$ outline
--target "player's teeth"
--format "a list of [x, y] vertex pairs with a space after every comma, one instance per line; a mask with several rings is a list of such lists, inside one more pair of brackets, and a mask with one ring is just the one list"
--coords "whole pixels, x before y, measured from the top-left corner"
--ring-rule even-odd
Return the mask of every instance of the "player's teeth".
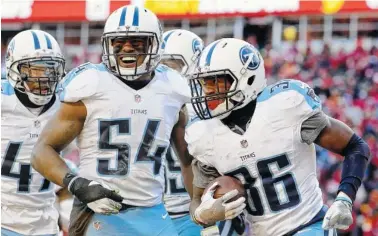
[[128, 63], [132, 63], [136, 61], [136, 58], [134, 57], [124, 57], [123, 56], [122, 61]]

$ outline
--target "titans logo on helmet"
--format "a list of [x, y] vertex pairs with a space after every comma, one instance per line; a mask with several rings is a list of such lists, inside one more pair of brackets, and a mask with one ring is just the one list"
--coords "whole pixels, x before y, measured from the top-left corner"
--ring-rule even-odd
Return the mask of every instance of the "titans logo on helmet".
[[198, 39], [193, 39], [192, 46], [192, 48], [193, 52], [200, 51], [202, 51], [203, 47], [201, 43]]
[[254, 70], [258, 68], [261, 62], [260, 58], [259, 57], [255, 51], [257, 49], [255, 49], [251, 46], [245, 46], [241, 48], [239, 53], [240, 59], [243, 65], [252, 57], [252, 59], [250, 63], [248, 64], [247, 68], [251, 70]]
[[15, 40], [12, 40], [9, 45], [8, 50], [6, 56], [6, 58], [10, 58], [13, 54], [13, 52], [15, 44]]

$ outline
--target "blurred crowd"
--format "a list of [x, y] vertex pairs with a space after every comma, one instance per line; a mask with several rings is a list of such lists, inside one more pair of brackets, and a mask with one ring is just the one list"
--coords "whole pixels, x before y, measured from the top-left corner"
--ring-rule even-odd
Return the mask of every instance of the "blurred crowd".
[[[298, 79], [309, 84], [321, 98], [323, 105], [323, 110], [330, 116], [346, 123], [359, 135], [367, 141], [372, 151], [372, 159], [369, 165], [364, 182], [358, 193], [354, 208], [355, 223], [347, 230], [340, 234], [369, 236], [378, 235], [378, 50], [375, 46], [367, 52], [359, 44], [352, 53], [346, 53], [343, 49], [336, 54], [332, 54], [329, 45], [325, 45], [323, 51], [319, 54], [315, 54], [309, 49], [302, 53], [293, 47], [285, 53], [280, 53], [271, 48], [268, 44], [261, 50], [265, 61], [266, 71], [270, 83], [283, 79]], [[324, 194], [324, 201], [330, 205], [336, 196], [336, 192], [341, 178], [341, 170], [343, 158], [317, 146], [318, 175]]]
[[[302, 52], [293, 47], [284, 53], [276, 51], [267, 43], [261, 51], [265, 61], [266, 74], [270, 84], [281, 79], [296, 79], [301, 80], [309, 84], [321, 98], [323, 105], [323, 109], [327, 114], [348, 124], [354, 131], [368, 142], [372, 152], [372, 159], [369, 165], [363, 184], [358, 193], [354, 208], [354, 224], [339, 235], [356, 235], [369, 236], [378, 235], [378, 50], [375, 46], [368, 51], [363, 49], [361, 45], [357, 45], [356, 49], [349, 54], [342, 50], [337, 53], [331, 53], [329, 46], [325, 45], [323, 51], [319, 54], [315, 54], [309, 49]], [[330, 205], [335, 198], [338, 185], [341, 178], [342, 157], [321, 148], [317, 147], [318, 176], [324, 193], [324, 201]], [[1, 44], [2, 78], [5, 78], [5, 65], [4, 60], [6, 49], [5, 44]], [[75, 65], [75, 58], [70, 64]]]
[[1, 42], [1, 79], [5, 79], [6, 76], [5, 71], [5, 58], [6, 50], [6, 46], [3, 42], [2, 40]]

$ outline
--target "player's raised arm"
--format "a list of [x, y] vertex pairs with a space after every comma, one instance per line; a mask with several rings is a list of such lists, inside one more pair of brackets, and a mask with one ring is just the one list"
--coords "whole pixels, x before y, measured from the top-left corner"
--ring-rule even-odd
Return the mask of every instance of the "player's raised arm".
[[48, 120], [54, 115], [60, 104], [56, 93], [58, 85], [64, 77], [65, 60], [60, 47], [55, 38], [47, 32], [31, 29], [22, 31], [12, 38], [8, 46], [4, 65], [6, 80], [1, 80], [1, 117], [2, 121], [1, 128], [1, 152], [1, 186], [2, 210], [1, 235], [55, 235], [59, 232], [58, 221], [58, 216], [53, 203], [56, 199], [53, 185], [32, 168], [30, 162], [32, 150]]
[[63, 103], [57, 112], [47, 124], [39, 137], [40, 137], [35, 146], [32, 155], [31, 163], [34, 168], [49, 180], [61, 186], [65, 186], [63, 182], [64, 177], [69, 171], [63, 159], [60, 158], [59, 154], [68, 144], [72, 142], [82, 129], [86, 116], [86, 108], [81, 101], [74, 103]]
[[187, 144], [185, 140], [185, 127], [187, 123], [187, 110], [185, 104], [180, 112], [178, 121], [173, 128], [171, 136], [171, 141], [173, 148], [180, 160], [180, 165], [182, 172], [185, 187], [191, 198], [193, 194], [193, 174], [192, 170], [191, 165], [193, 158], [189, 153], [187, 148]]
[[356, 196], [356, 194], [362, 182], [370, 156], [370, 150], [366, 142], [352, 131], [347, 125], [340, 121], [329, 117], [329, 121], [316, 140], [315, 143], [333, 152], [343, 155], [345, 158], [343, 162], [341, 181], [338, 190], [338, 194], [335, 201], [327, 212], [323, 222], [323, 228], [327, 229], [331, 228], [346, 229], [352, 224], [353, 220], [351, 211], [353, 202]]

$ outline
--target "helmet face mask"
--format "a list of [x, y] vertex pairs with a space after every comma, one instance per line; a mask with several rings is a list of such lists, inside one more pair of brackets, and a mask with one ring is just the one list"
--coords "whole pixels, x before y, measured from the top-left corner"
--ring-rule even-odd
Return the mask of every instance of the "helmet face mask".
[[111, 45], [113, 48], [113, 55], [116, 61], [117, 67], [128, 68], [133, 68], [141, 66], [145, 59], [147, 54], [151, 53], [150, 49], [151, 39], [148, 37], [139, 37], [134, 36], [130, 37], [116, 37], [111, 40]]
[[[134, 80], [140, 77], [141, 75], [150, 73], [156, 66], [151, 62], [159, 56], [158, 48], [159, 46], [159, 42], [155, 33], [145, 32], [140, 32], [136, 33], [107, 33], [102, 36], [103, 52], [103, 60], [110, 71], [114, 74], [128, 80]], [[129, 47], [124, 45], [129, 43]]]
[[21, 81], [20, 82], [25, 91], [36, 95], [43, 96], [48, 96], [54, 94], [58, 83], [64, 72], [64, 63], [63, 61], [51, 58], [52, 59], [46, 60], [39, 59], [33, 60], [29, 60], [26, 62], [18, 62], [18, 70], [20, 74]]
[[175, 70], [179, 73], [185, 75], [188, 71], [188, 67], [189, 67], [186, 61], [181, 54], [170, 54], [168, 55], [163, 55], [161, 60], [160, 63], [165, 65]]
[[[58, 84], [64, 75], [65, 62], [58, 44], [52, 36], [45, 32], [37, 30], [26, 30], [16, 35], [9, 44], [6, 59], [6, 66], [7, 78], [9, 82], [16, 91], [26, 94], [31, 102], [36, 105], [39, 106], [45, 105], [50, 102], [54, 95]], [[24, 42], [29, 39], [34, 40], [34, 44], [25, 44]], [[44, 41], [45, 39], [45, 45], [43, 45]]]
[[[234, 110], [241, 109], [252, 101], [256, 99], [258, 95], [266, 86], [264, 62], [259, 52], [250, 44], [242, 40], [231, 38], [225, 38], [216, 41], [207, 46], [204, 50], [199, 60], [196, 73], [189, 79], [192, 92], [192, 98], [191, 102], [199, 118], [204, 119], [209, 119], [216, 117], [219, 119], [224, 119]], [[212, 81], [210, 90], [206, 85], [205, 80]]]
[[26, 59], [14, 62], [14, 64], [17, 64], [17, 70], [13, 70], [14, 66], [10, 68], [9, 73], [10, 79], [14, 81], [14, 89], [22, 93], [27, 94], [31, 102], [32, 102], [36, 105], [43, 105], [47, 104], [55, 93], [58, 84], [64, 74], [64, 60], [60, 58], [44, 57], [45, 58]]
[[244, 97], [238, 102], [232, 99], [236, 96], [240, 97], [244, 95], [241, 91], [236, 89], [238, 86], [238, 79], [230, 70], [226, 69], [224, 70], [214, 71], [194, 74], [189, 78], [189, 82], [192, 94], [191, 102], [195, 111], [200, 119], [210, 119], [216, 117], [222, 118], [227, 116], [230, 112], [239, 106], [244, 101]]
[[108, 70], [116, 76], [129, 81], [137, 80], [142, 76], [152, 73], [158, 64], [162, 53], [161, 45], [162, 39], [162, 28], [158, 19], [154, 13], [146, 9], [133, 5], [127, 5], [116, 10], [110, 15], [106, 21], [102, 38], [102, 43], [103, 53], [102, 57], [103, 63], [107, 66]]

